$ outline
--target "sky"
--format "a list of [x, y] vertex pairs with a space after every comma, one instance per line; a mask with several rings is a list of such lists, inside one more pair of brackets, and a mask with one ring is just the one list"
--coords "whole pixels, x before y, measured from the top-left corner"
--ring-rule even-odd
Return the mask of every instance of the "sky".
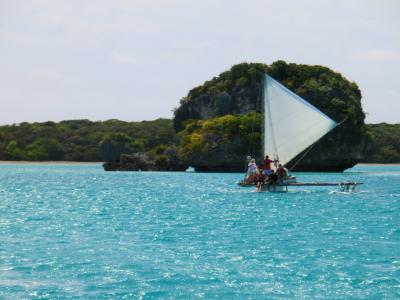
[[172, 118], [174, 109], [190, 89], [242, 62], [257, 62], [269, 64], [277, 60], [283, 60], [294, 63], [327, 66], [359, 85], [363, 96], [362, 103], [368, 123], [400, 123], [400, 1], [394, 0], [337, 0], [249, 1], [217, 0], [115, 0], [111, 1], [93, 0], [0, 0], [0, 124], [81, 119], [99, 120], [118, 119], [129, 121], [151, 120], [158, 118]]

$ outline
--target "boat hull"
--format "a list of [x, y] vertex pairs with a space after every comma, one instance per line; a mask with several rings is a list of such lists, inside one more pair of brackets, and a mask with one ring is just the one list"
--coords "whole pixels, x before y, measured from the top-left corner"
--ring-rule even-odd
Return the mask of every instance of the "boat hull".
[[261, 191], [276, 192], [288, 192], [288, 186], [286, 185], [270, 185], [264, 184], [266, 185], [262, 185], [261, 190]]

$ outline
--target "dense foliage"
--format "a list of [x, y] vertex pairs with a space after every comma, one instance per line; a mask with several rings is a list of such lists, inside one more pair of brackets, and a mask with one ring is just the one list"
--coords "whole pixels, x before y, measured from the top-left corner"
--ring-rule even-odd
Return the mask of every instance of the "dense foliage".
[[[256, 157], [259, 155], [259, 147], [261, 140], [260, 130], [261, 114], [253, 112], [245, 115], [237, 116], [228, 115], [208, 120], [190, 120], [185, 125], [185, 129], [179, 133], [181, 157], [188, 164], [192, 163], [196, 164], [200, 160], [214, 160], [221, 152], [225, 155], [219, 159], [229, 167], [230, 160], [235, 159], [235, 154], [239, 159], [244, 157], [249, 154]], [[366, 156], [363, 162], [386, 163], [400, 163], [400, 124], [390, 124], [383, 123], [379, 124], [368, 124], [367, 127], [370, 140]]]
[[257, 111], [261, 112], [261, 105], [260, 100], [262, 75], [267, 71], [267, 65], [258, 63], [244, 63], [233, 66], [229, 71], [224, 72], [201, 85], [190, 90], [187, 96], [181, 99], [179, 107], [174, 110], [174, 128], [178, 131], [183, 129], [185, 121], [189, 119], [207, 119], [222, 116], [229, 114], [233, 115], [244, 114], [253, 111]]
[[[184, 146], [184, 159], [191, 157], [196, 159], [188, 162], [196, 166], [196, 161], [201, 165], [209, 164], [210, 155], [203, 151], [203, 163], [198, 154], [198, 139], [194, 138], [199, 132], [191, 132], [186, 129], [188, 125], [192, 126], [191, 120], [210, 120], [227, 115], [239, 116], [254, 111], [262, 112], [262, 81], [265, 72], [338, 122], [344, 121], [342, 125], [323, 138], [311, 151], [303, 165], [298, 165], [298, 169], [313, 170], [307, 167], [320, 164], [319, 170], [335, 170], [335, 165], [341, 164], [340, 170], [350, 167], [362, 159], [368, 147], [369, 137], [364, 121], [365, 117], [361, 104], [361, 93], [356, 84], [349, 81], [340, 74], [322, 66], [315, 66], [287, 63], [283, 61], [278, 61], [269, 65], [250, 63], [244, 63], [237, 65], [202, 85], [191, 90], [186, 97], [182, 99], [181, 104], [175, 111], [174, 126], [180, 133]], [[232, 136], [232, 146], [227, 148], [238, 150], [236, 157], [242, 154], [240, 149], [236, 147], [237, 140]], [[203, 128], [203, 136], [208, 136]], [[216, 153], [212, 157], [222, 157]], [[221, 139], [214, 134], [214, 139]], [[193, 137], [185, 137], [188, 133]], [[194, 153], [189, 153], [192, 148]]]
[[107, 160], [114, 161], [119, 159], [119, 154], [124, 153], [142, 152], [151, 151], [163, 145], [166, 147], [177, 143], [177, 136], [172, 126], [172, 121], [168, 119], [158, 119], [153, 121], [129, 122], [114, 120], [92, 122], [88, 120], [73, 120], [57, 122], [27, 123], [0, 126], [0, 160], [29, 160], [33, 161], [52, 160], [85, 161], [98, 161]]
[[184, 130], [179, 133], [181, 139], [180, 150], [181, 157], [185, 162], [192, 163], [199, 165], [199, 160], [205, 160], [210, 162], [217, 161], [219, 165], [222, 165], [228, 168], [237, 160], [243, 160], [246, 154], [250, 153], [259, 157], [259, 146], [261, 143], [261, 121], [262, 117], [260, 113], [252, 112], [248, 114], [238, 116], [228, 115], [208, 120], [192, 120], [187, 123]]
[[268, 66], [264, 64], [258, 63], [242, 63], [233, 66], [230, 70], [224, 72], [208, 81], [206, 81], [200, 86], [196, 87], [189, 91], [188, 95], [180, 100], [181, 105], [192, 101], [198, 97], [205, 94], [216, 95], [226, 92], [230, 93], [252, 83], [259, 83], [262, 77], [262, 73], [268, 72]]
[[345, 120], [343, 124], [325, 137], [311, 151], [305, 164], [311, 165], [324, 160], [331, 164], [342, 162], [348, 166], [361, 160], [367, 162], [400, 162], [400, 125], [378, 124], [364, 125], [365, 116], [361, 106], [361, 94], [356, 84], [349, 81], [340, 74], [325, 67], [291, 64], [280, 60], [269, 65], [257, 63], [243, 63], [234, 66], [229, 70], [193, 89], [181, 101], [180, 106], [174, 111], [174, 120], [160, 119], [152, 121], [128, 122], [113, 120], [92, 122], [88, 120], [73, 120], [57, 122], [27, 123], [0, 126], [0, 160], [29, 160], [33, 161], [56, 160], [83, 161], [108, 161], [111, 169], [125, 168], [148, 170], [181, 170], [187, 165], [202, 166], [205, 171], [208, 166], [215, 166], [214, 170], [222, 171], [242, 164], [243, 157], [248, 154], [259, 156], [261, 143], [260, 131], [261, 117], [262, 79], [265, 72], [305, 99], [338, 122]]
[[270, 66], [267, 70], [268, 74], [302, 97], [338, 122], [345, 120], [344, 126], [348, 129], [353, 129], [365, 131], [365, 126], [364, 122], [365, 116], [361, 104], [361, 93], [356, 83], [349, 81], [340, 74], [322, 66], [315, 66], [292, 64], [288, 64], [282, 61], [277, 61]]
[[378, 124], [368, 124], [368, 129], [372, 139], [370, 150], [367, 157], [363, 160], [366, 162], [387, 163], [400, 163], [400, 124], [393, 124], [382, 123]]
[[[169, 169], [171, 164], [178, 164], [179, 159], [189, 162], [207, 155], [211, 161], [223, 148], [228, 148], [225, 159], [232, 156], [235, 151], [241, 158], [248, 153], [256, 156], [261, 139], [260, 134], [260, 128], [261, 114], [252, 112], [248, 114], [237, 116], [227, 115], [223, 117], [206, 120], [186, 120], [185, 129], [179, 134], [181, 146], [177, 147], [179, 141], [172, 127], [172, 120], [160, 119], [154, 121], [128, 122], [113, 120], [102, 122], [93, 122], [86, 120], [63, 121], [58, 123], [50, 122], [0, 126], [0, 160], [34, 160], [109, 161], [116, 161], [120, 159], [120, 154], [145, 152], [148, 158], [154, 161], [154, 169]], [[400, 162], [400, 124], [381, 124], [367, 124], [371, 142], [364, 162], [379, 162], [383, 163]], [[235, 141], [235, 148], [232, 148], [232, 141]]]
[[[244, 91], [249, 90], [254, 92], [248, 95], [252, 98], [245, 101], [252, 103], [253, 107], [249, 107], [249, 111], [254, 110], [261, 111], [261, 81], [264, 73], [268, 74], [302, 97], [337, 121], [348, 119], [346, 123], [352, 127], [364, 126], [365, 115], [361, 106], [361, 93], [356, 83], [348, 81], [340, 74], [326, 67], [316, 65], [314, 66], [290, 63], [282, 61], [277, 61], [269, 65], [254, 63], [242, 63], [234, 66], [228, 71], [224, 72], [201, 85], [189, 91], [188, 95], [181, 100], [180, 105], [175, 111], [174, 125], [177, 130], [183, 129], [182, 124], [186, 119], [203, 119], [198, 110], [193, 109], [193, 105], [205, 104], [217, 108], [221, 95], [227, 94], [231, 96], [234, 102], [239, 102], [243, 96]], [[227, 114], [239, 114], [240, 109], [232, 102], [229, 112], [219, 113], [216, 108], [212, 117], [221, 116]]]

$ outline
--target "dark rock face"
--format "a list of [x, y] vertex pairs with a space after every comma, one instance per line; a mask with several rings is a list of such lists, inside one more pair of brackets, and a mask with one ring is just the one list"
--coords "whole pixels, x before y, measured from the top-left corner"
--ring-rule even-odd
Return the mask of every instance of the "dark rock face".
[[239, 138], [240, 137], [235, 137], [228, 143], [219, 142], [218, 137], [214, 137], [214, 146], [207, 154], [207, 158], [201, 155], [196, 155], [191, 162], [192, 164], [198, 172], [240, 172], [247, 171], [247, 163], [242, 155], [240, 155], [243, 151], [243, 146]]
[[175, 153], [166, 153], [170, 155], [156, 158], [150, 156], [144, 153], [135, 153], [130, 155], [128, 154], [122, 154], [119, 162], [106, 162], [102, 165], [105, 171], [183, 171], [187, 169], [187, 165], [183, 164], [176, 158]]
[[[352, 167], [363, 159], [365, 151], [369, 146], [369, 142], [366, 136], [361, 135], [357, 137], [354, 137], [353, 142], [340, 137], [341, 132], [341, 128], [336, 128], [329, 134], [316, 143], [310, 151], [293, 168], [294, 164], [302, 157], [304, 152], [300, 154], [287, 164], [288, 168], [294, 171], [307, 172], [341, 172]], [[337, 141], [343, 141], [338, 143]]]
[[210, 94], [200, 95], [199, 97], [193, 98], [190, 102], [184, 103], [174, 112], [174, 128], [178, 131], [182, 130], [184, 126], [183, 123], [185, 120], [192, 119], [198, 120], [205, 119], [209, 119], [229, 114], [238, 115], [245, 114], [251, 111], [261, 111], [261, 103], [260, 99], [261, 91], [261, 83], [259, 82], [252, 82], [249, 86], [245, 87], [235, 88], [229, 93], [225, 91], [214, 95]]
[[[257, 64], [242, 64], [237, 66], [208, 82], [204, 86], [193, 89], [185, 99], [181, 101], [181, 105], [175, 112], [174, 127], [178, 132], [184, 129], [188, 121], [192, 119], [197, 120], [212, 119], [229, 114], [234, 115], [241, 115], [254, 111], [261, 111], [262, 86], [261, 81], [261, 73], [266, 71], [271, 76], [305, 99], [332, 118], [338, 122], [346, 119], [346, 121], [316, 143], [303, 159], [296, 165], [293, 171], [318, 171], [339, 172], [351, 167], [363, 159], [369, 144], [368, 137], [364, 120], [365, 116], [361, 106], [361, 94], [356, 84], [349, 81], [339, 74], [325, 67], [289, 64], [279, 61], [269, 66]], [[243, 152], [244, 146], [234, 137], [229, 144], [216, 147], [206, 153], [201, 153], [191, 156], [191, 160], [186, 163], [196, 168], [197, 171], [212, 172], [242, 172], [245, 168], [245, 156], [254, 154], [260, 163], [261, 157], [261, 145], [252, 153]], [[216, 89], [226, 82], [238, 82], [248, 82], [242, 86], [225, 84], [225, 89]], [[287, 164], [288, 169], [292, 167], [303, 154], [303, 152]], [[257, 71], [255, 75], [248, 70], [255, 69]], [[237, 74], [239, 68], [241, 74]], [[241, 79], [247, 77], [247, 81]]]
[[119, 162], [107, 162], [103, 164], [103, 168], [107, 171], [148, 171], [154, 169], [154, 164], [149, 158], [146, 154], [138, 153], [130, 155], [126, 154], [122, 154]]
[[[368, 139], [364, 136], [355, 137], [352, 144], [351, 140], [343, 144], [343, 138], [337, 137], [341, 134], [340, 129], [334, 129], [335, 131], [329, 134], [314, 145], [304, 157], [298, 162], [299, 159], [303, 156], [304, 152], [301, 153], [285, 166], [291, 171], [308, 172], [341, 172], [352, 167], [363, 159], [365, 151], [368, 147]], [[196, 168], [196, 171], [205, 172], [243, 172], [246, 168], [246, 163], [245, 159], [248, 154], [257, 158], [257, 163], [261, 164], [262, 160], [261, 151], [261, 145], [250, 153], [243, 152], [243, 146], [238, 139], [233, 139], [230, 143], [217, 148], [206, 156], [198, 155], [190, 162], [192, 166]]]

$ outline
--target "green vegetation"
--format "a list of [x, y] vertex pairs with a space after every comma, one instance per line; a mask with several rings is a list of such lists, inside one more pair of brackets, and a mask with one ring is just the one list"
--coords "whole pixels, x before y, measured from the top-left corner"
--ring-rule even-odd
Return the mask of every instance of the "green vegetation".
[[238, 116], [228, 115], [207, 120], [191, 120], [187, 122], [184, 130], [179, 133], [180, 141], [180, 153], [182, 160], [188, 163], [195, 163], [199, 161], [216, 161], [223, 161], [223, 164], [229, 165], [234, 160], [241, 159], [250, 153], [260, 155], [259, 150], [261, 143], [261, 126], [262, 116], [260, 113], [252, 112], [248, 114]]
[[121, 154], [133, 153], [131, 146], [134, 142], [130, 137], [123, 133], [112, 133], [107, 135], [103, 139], [100, 144], [100, 155], [105, 161], [112, 162], [119, 162]]
[[367, 127], [372, 139], [370, 150], [368, 152], [368, 156], [364, 160], [364, 162], [385, 163], [400, 163], [400, 124], [393, 124], [381, 123], [379, 124], [368, 124]]
[[[261, 105], [260, 101], [262, 76], [265, 72], [294, 92], [302, 97], [337, 121], [347, 120], [345, 123], [346, 129], [355, 129], [365, 133], [366, 129], [364, 123], [365, 115], [361, 106], [361, 93], [356, 83], [349, 81], [340, 74], [326, 67], [317, 65], [313, 66], [285, 62], [280, 60], [269, 65], [258, 63], [242, 63], [234, 66], [228, 71], [224, 72], [201, 85], [189, 91], [188, 95], [181, 100], [180, 105], [175, 111], [174, 126], [177, 131], [183, 130], [182, 124], [189, 119], [204, 119], [204, 116], [194, 107], [202, 104], [217, 108], [221, 95], [229, 94], [233, 100], [229, 112], [221, 114], [214, 108], [213, 117], [229, 114], [235, 115], [244, 113], [242, 108], [251, 105], [250, 109], [246, 113], [252, 110], [261, 111]], [[243, 102], [243, 95], [246, 90], [248, 98]]]
[[[191, 119], [207, 119], [222, 116], [229, 114], [233, 115], [244, 114], [253, 111], [261, 111], [261, 105], [259, 99], [261, 92], [262, 75], [267, 71], [267, 65], [258, 63], [244, 63], [233, 66], [229, 71], [224, 72], [201, 85], [190, 90], [187, 96], [182, 98], [179, 107], [174, 110], [174, 127], [177, 132], [181, 131], [186, 120]], [[199, 107], [205, 108], [200, 110]]]
[[312, 149], [305, 164], [312, 166], [325, 160], [322, 170], [329, 164], [334, 165], [339, 161], [348, 167], [359, 161], [370, 162], [400, 162], [400, 124], [364, 124], [365, 115], [361, 106], [361, 93], [356, 84], [349, 81], [340, 74], [322, 66], [312, 66], [287, 63], [283, 61], [278, 61], [268, 65], [257, 63], [243, 63], [234, 66], [229, 70], [193, 89], [181, 100], [180, 105], [174, 112], [174, 120], [158, 119], [153, 121], [129, 122], [114, 120], [92, 122], [88, 120], [73, 120], [57, 122], [27, 123], [0, 126], [0, 160], [26, 160], [35, 161], [56, 160], [79, 161], [108, 161], [106, 169], [155, 170], [182, 170], [188, 165], [200, 167], [204, 170], [237, 170], [242, 167], [244, 155], [250, 154], [256, 157], [260, 156], [261, 134], [260, 136], [261, 112], [262, 79], [265, 72], [305, 99], [338, 122], [346, 120], [341, 126], [325, 137]]
[[[230, 161], [230, 165], [236, 165], [238, 169], [242, 163], [243, 157], [243, 149], [237, 145], [239, 139], [244, 139], [236, 134], [231, 135], [227, 140], [217, 132], [210, 133], [203, 127], [194, 132], [185, 127], [197, 125], [192, 120], [215, 120], [218, 124], [223, 116], [243, 116], [252, 111], [262, 112], [262, 96], [263, 76], [265, 72], [272, 77], [338, 122], [345, 121], [341, 125], [318, 142], [303, 162], [298, 168], [304, 170], [325, 170], [338, 171], [352, 166], [363, 158], [368, 148], [370, 136], [364, 122], [365, 116], [361, 104], [361, 93], [356, 83], [349, 81], [340, 74], [322, 66], [315, 66], [287, 63], [283, 61], [277, 61], [269, 65], [254, 63], [244, 63], [233, 66], [230, 70], [222, 73], [218, 76], [191, 90], [186, 97], [182, 99], [181, 104], [174, 112], [174, 127], [180, 134], [183, 156], [187, 163], [196, 167], [205, 167], [215, 163], [213, 170], [219, 170], [216, 159], [221, 162], [220, 168], [225, 168], [224, 155], [216, 150], [224, 152], [228, 151], [230, 158], [236, 157], [236, 161]], [[227, 144], [207, 153], [208, 137]], [[260, 153], [260, 149], [256, 149], [253, 153]]]
[[[145, 152], [148, 159], [154, 162], [153, 169], [172, 169], [171, 165], [178, 164], [181, 159], [187, 162], [202, 159], [211, 160], [225, 148], [229, 149], [226, 154], [231, 157], [235, 151], [240, 158], [249, 153], [257, 156], [258, 146], [261, 142], [260, 131], [261, 114], [253, 112], [245, 115], [236, 116], [228, 115], [222, 117], [206, 120], [186, 120], [185, 129], [179, 133], [179, 140], [172, 127], [172, 120], [160, 119], [154, 121], [128, 122], [113, 120], [102, 122], [93, 122], [86, 120], [63, 121], [58, 123], [50, 122], [0, 126], [0, 160], [27, 160], [34, 161], [57, 160], [86, 161], [107, 161], [114, 162], [119, 160], [121, 154]], [[372, 140], [364, 162], [388, 163], [400, 163], [400, 124], [367, 124], [368, 133]], [[129, 159], [128, 155], [123, 159]]]
[[[250, 154], [256, 157], [259, 155], [259, 146], [261, 142], [260, 122], [262, 117], [259, 113], [252, 112], [246, 115], [238, 116], [228, 115], [207, 120], [188, 120], [185, 124], [185, 129], [179, 133], [180, 141], [180, 151], [181, 157], [187, 164], [200, 161], [207, 161], [214, 160], [219, 153], [224, 152], [225, 156], [221, 159], [226, 161], [227, 157], [234, 158], [234, 153], [240, 159]], [[379, 124], [367, 124], [367, 129], [370, 143], [368, 146], [369, 150], [365, 154], [365, 158], [362, 162], [379, 163], [400, 163], [400, 124], [391, 124], [381, 123]]]
[[313, 66], [297, 64], [288, 64], [283, 61], [277, 61], [268, 68], [268, 74], [280, 82], [300, 96], [318, 108], [333, 119], [339, 122], [343, 120], [347, 121], [343, 124], [347, 130], [351, 130], [354, 133], [358, 132], [365, 134], [366, 128], [364, 123], [365, 115], [362, 109], [361, 102], [361, 93], [356, 83], [349, 81], [340, 74], [322, 66]]
[[178, 138], [172, 126], [172, 121], [168, 119], [158, 119], [153, 121], [129, 122], [114, 120], [92, 122], [88, 120], [72, 120], [59, 122], [27, 123], [0, 126], [0, 160], [24, 160], [39, 161], [48, 160], [87, 161], [117, 161], [121, 153], [150, 152], [157, 148], [177, 144]]
[[200, 86], [196, 87], [189, 91], [188, 95], [181, 100], [181, 104], [187, 103], [202, 95], [210, 94], [215, 95], [220, 94], [226, 92], [230, 93], [234, 91], [239, 88], [252, 84], [259, 83], [262, 78], [262, 75], [266, 72], [268, 72], [268, 66], [264, 64], [258, 63], [242, 63], [233, 66], [229, 71], [226, 71], [208, 81], [204, 82], [204, 84]]

